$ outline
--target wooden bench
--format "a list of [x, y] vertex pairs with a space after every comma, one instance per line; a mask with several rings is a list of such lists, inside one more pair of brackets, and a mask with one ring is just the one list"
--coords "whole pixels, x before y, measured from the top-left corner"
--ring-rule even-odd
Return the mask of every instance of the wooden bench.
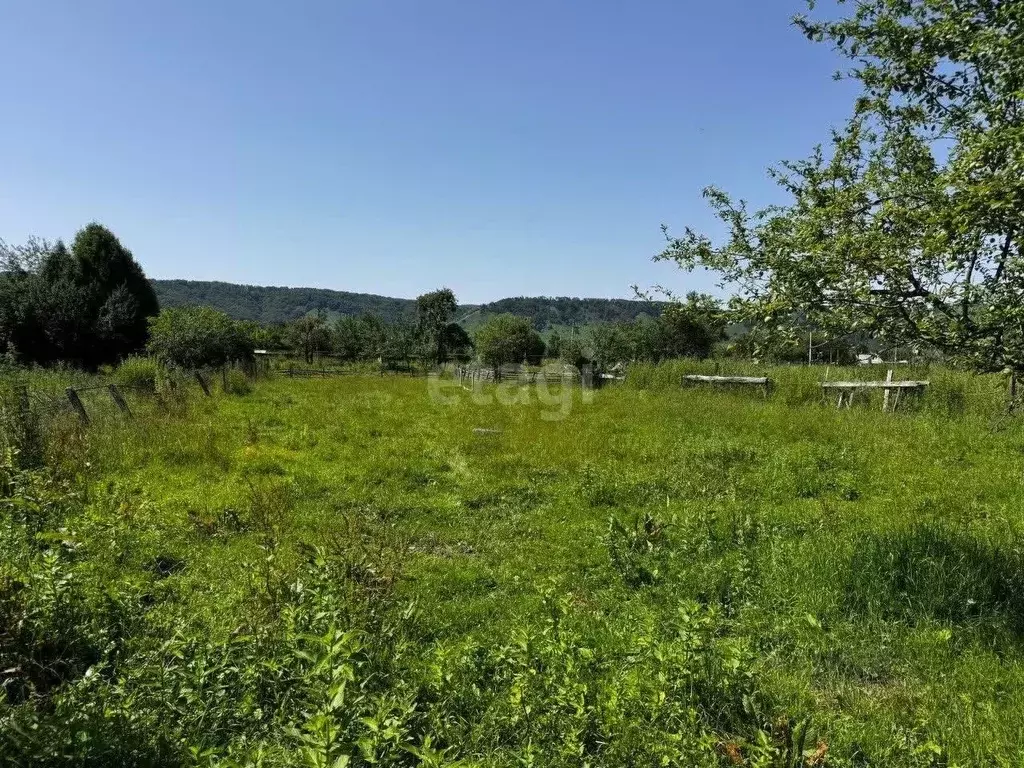
[[748, 386], [755, 386], [763, 388], [765, 398], [767, 398], [771, 391], [773, 384], [772, 380], [766, 377], [731, 376], [709, 375], [683, 375], [684, 382]]
[[[851, 407], [853, 395], [858, 391], [878, 389], [884, 390], [883, 411], [895, 411], [903, 392], [921, 395], [930, 383], [926, 380], [911, 380], [895, 381], [888, 379], [884, 381], [826, 381], [821, 383], [822, 390], [838, 391], [837, 408], [843, 408], [844, 400], [847, 408]], [[895, 393], [890, 403], [890, 391]]]

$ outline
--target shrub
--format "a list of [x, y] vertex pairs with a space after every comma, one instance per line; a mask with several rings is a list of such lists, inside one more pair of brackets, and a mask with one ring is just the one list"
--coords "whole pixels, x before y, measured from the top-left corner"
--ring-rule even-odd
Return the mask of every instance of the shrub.
[[571, 594], [558, 597], [549, 589], [543, 596], [544, 619], [522, 621], [512, 632], [506, 644], [491, 647], [469, 646], [452, 655], [438, 655], [433, 679], [427, 681], [426, 700], [437, 703], [426, 715], [441, 743], [469, 746], [468, 752], [507, 756], [507, 764], [569, 765], [720, 765], [718, 746], [728, 741], [737, 756], [751, 757], [750, 765], [797, 764], [770, 760], [784, 757], [784, 746], [770, 743], [761, 709], [763, 702], [753, 670], [754, 657], [747, 643], [729, 635], [720, 613], [687, 600], [663, 618], [657, 631], [614, 624], [574, 606]]
[[507, 313], [493, 317], [477, 331], [476, 346], [484, 363], [491, 366], [499, 366], [503, 364], [521, 362], [525, 359], [538, 363], [544, 356], [544, 343], [527, 318], [519, 317]]
[[211, 366], [219, 366], [234, 360], [250, 359], [252, 355], [252, 342], [245, 327], [234, 321], [225, 313], [206, 307], [178, 307], [164, 310], [149, 322], [150, 336], [148, 348], [151, 353], [166, 364], [190, 370]]
[[131, 387], [151, 392], [155, 392], [159, 371], [159, 364], [155, 358], [142, 356], [131, 356], [122, 361], [114, 372], [113, 376], [116, 383], [122, 386]]

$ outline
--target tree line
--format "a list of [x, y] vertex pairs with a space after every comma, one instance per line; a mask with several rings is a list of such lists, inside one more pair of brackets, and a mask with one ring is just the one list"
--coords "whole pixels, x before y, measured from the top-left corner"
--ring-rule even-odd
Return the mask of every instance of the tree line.
[[577, 367], [590, 363], [604, 368], [635, 361], [653, 362], [682, 357], [704, 358], [713, 354], [760, 355], [767, 359], [802, 361], [807, 353], [799, 335], [815, 334], [817, 350], [825, 349], [835, 362], [851, 362], [855, 345], [869, 349], [868, 335], [835, 335], [802, 317], [791, 317], [789, 327], [799, 329], [797, 336], [773, 334], [769, 325], [747, 327], [726, 345], [725, 328], [738, 317], [709, 297], [696, 294], [666, 304], [660, 315], [552, 331], [546, 340], [537, 331], [535, 318], [508, 313], [492, 315], [471, 335], [456, 320], [462, 309], [451, 289], [442, 288], [417, 297], [412, 314], [388, 321], [376, 315], [343, 316], [331, 321], [324, 312], [315, 312], [287, 323], [273, 324], [235, 320], [226, 313], [207, 306], [159, 307], [155, 295], [139, 264], [111, 231], [94, 222], [81, 230], [70, 245], [35, 239], [17, 247], [0, 242], [0, 352], [8, 360], [31, 365], [69, 365], [89, 369], [116, 363], [131, 354], [148, 353], [170, 366], [193, 369], [252, 359], [255, 349], [290, 353], [310, 363], [326, 354], [344, 361], [476, 361], [487, 366], [560, 360]]
[[425, 359], [439, 364], [449, 360], [478, 360], [482, 365], [495, 366], [511, 363], [539, 364], [546, 359], [560, 359], [577, 367], [589, 363], [605, 367], [632, 361], [657, 362], [675, 357], [709, 357], [724, 338], [727, 315], [718, 302], [706, 296], [691, 293], [685, 301], [672, 303], [659, 317], [641, 317], [636, 320], [595, 324], [564, 335], [556, 329], [546, 341], [536, 330], [534, 318], [507, 313], [492, 315], [471, 335], [453, 319], [458, 306], [450, 289], [442, 289], [417, 297], [415, 321], [385, 323], [375, 316], [343, 317], [331, 323], [323, 313], [311, 315], [281, 326], [261, 329], [258, 339], [272, 349], [291, 350], [309, 362], [324, 353], [345, 360], [386, 360]]
[[560, 358], [577, 366], [589, 362], [608, 365], [631, 360], [656, 360], [679, 356], [707, 356], [720, 336], [725, 316], [713, 301], [692, 294], [685, 302], [672, 305], [660, 316], [600, 324], [563, 339], [556, 330], [546, 343], [536, 329], [536, 319], [507, 312], [490, 316], [471, 336], [455, 319], [461, 308], [452, 290], [444, 287], [417, 297], [413, 314], [388, 321], [376, 315], [343, 316], [331, 322], [324, 312], [312, 313], [287, 323], [271, 325], [232, 319], [227, 313], [207, 306], [159, 307], [156, 295], [138, 262], [110, 230], [94, 222], [81, 229], [70, 246], [34, 239], [19, 247], [0, 242], [0, 352], [10, 361], [32, 365], [69, 365], [89, 369], [115, 364], [132, 354], [148, 353], [170, 366], [193, 369], [252, 359], [255, 349], [290, 352], [310, 363], [324, 353], [348, 361], [380, 360], [385, 361], [424, 360], [434, 364], [473, 359], [490, 366], [522, 362], [538, 364], [546, 358]]

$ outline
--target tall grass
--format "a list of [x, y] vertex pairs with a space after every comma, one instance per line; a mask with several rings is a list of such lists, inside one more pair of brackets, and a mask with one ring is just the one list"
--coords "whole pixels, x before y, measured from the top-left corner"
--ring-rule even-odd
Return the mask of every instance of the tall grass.
[[[931, 382], [922, 397], [903, 397], [900, 404], [905, 409], [945, 416], [976, 415], [990, 418], [1006, 411], [1009, 400], [1009, 376], [1002, 374], [978, 374], [933, 364], [911, 365], [839, 366], [813, 365], [763, 365], [748, 361], [724, 359], [720, 360], [676, 360], [656, 365], [638, 364], [630, 367], [625, 384], [632, 388], [664, 392], [677, 390], [684, 385], [683, 375], [691, 374], [769, 377], [773, 382], [773, 397], [790, 406], [813, 404], [834, 405], [833, 397], [820, 387], [822, 381], [851, 381], [884, 380], [887, 370], [892, 369], [896, 380], [922, 380]], [[882, 391], [863, 391], [856, 395], [855, 406], [868, 408], [881, 408]]]
[[[105, 368], [94, 374], [63, 368], [27, 368], [0, 365], [0, 466], [30, 468], [51, 464], [80, 464], [83, 460], [82, 445], [124, 422], [127, 416], [113, 403], [106, 386], [113, 383], [119, 387], [132, 412], [145, 417], [144, 423], [156, 413], [181, 416], [202, 402], [202, 395], [195, 377], [186, 371], [168, 369], [149, 357], [129, 357], [117, 366]], [[214, 393], [244, 395], [252, 391], [251, 381], [241, 369], [223, 371], [224, 386], [211, 388]], [[90, 429], [82, 429], [66, 395], [69, 388], [74, 388], [82, 401], [91, 423]]]
[[1020, 625], [1024, 520], [1019, 510], [1024, 425], [1012, 420], [994, 434], [982, 408], [959, 411], [929, 400], [936, 391], [984, 392], [982, 385], [933, 368], [921, 411], [894, 418], [875, 408], [816, 407], [818, 370], [771, 369], [780, 382], [772, 398], [678, 385], [681, 372], [714, 372], [713, 364], [632, 370], [625, 386], [601, 390], [587, 403], [578, 390], [559, 420], [530, 387], [432, 393], [437, 380], [348, 376], [324, 380], [266, 379], [245, 395], [203, 397], [195, 384], [179, 408], [151, 397], [134, 401], [136, 417], [101, 420], [76, 443], [77, 461], [36, 471], [10, 471], [0, 494], [0, 628], [0, 696], [0, 753], [12, 765], [589, 765], [914, 766], [1016, 764], [1021, 759], [1024, 670]]

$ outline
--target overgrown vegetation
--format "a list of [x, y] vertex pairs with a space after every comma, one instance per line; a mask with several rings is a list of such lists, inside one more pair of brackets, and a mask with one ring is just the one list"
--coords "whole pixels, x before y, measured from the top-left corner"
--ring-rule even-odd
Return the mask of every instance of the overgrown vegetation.
[[163, 364], [189, 370], [211, 367], [220, 367], [233, 362], [251, 360], [253, 353], [253, 340], [244, 327], [223, 313], [206, 307], [183, 307], [165, 309], [157, 316], [150, 319], [147, 348], [151, 355]]
[[545, 345], [538, 333], [534, 330], [527, 319], [509, 314], [502, 314], [492, 318], [477, 332], [476, 343], [482, 362], [487, 365], [498, 366], [507, 363], [517, 363], [528, 361], [538, 364], [544, 358]]
[[[4, 765], [289, 766], [757, 766], [761, 768], [1016, 765], [1024, 763], [1024, 522], [1019, 507], [1024, 429], [1006, 407], [1012, 372], [1024, 366], [1018, 212], [1021, 208], [1021, 5], [980, 0], [862, 0], [847, 20], [796, 20], [809, 38], [830, 41], [851, 60], [864, 92], [830, 149], [775, 173], [793, 204], [754, 214], [713, 188], [707, 194], [730, 234], [722, 247], [689, 229], [659, 257], [719, 271], [738, 292], [730, 313], [697, 294], [671, 306], [520, 299], [530, 316], [460, 306], [447, 288], [406, 303], [361, 296], [395, 317], [330, 318], [323, 294], [286, 291], [288, 326], [258, 327], [209, 308], [170, 308], [161, 313], [138, 264], [107, 229], [89, 224], [72, 245], [0, 246], [0, 753]], [[438, 377], [253, 381], [227, 366], [214, 388], [194, 370], [248, 359], [253, 345], [284, 346], [310, 364], [324, 351], [352, 361], [429, 359], [431, 366], [475, 348], [457, 318], [462, 308], [480, 316], [475, 349], [483, 363], [539, 362], [546, 350], [538, 332], [592, 311], [613, 315], [586, 333], [552, 334], [547, 352], [575, 365], [638, 361], [621, 388], [574, 390], [569, 381], [461, 385]], [[805, 333], [807, 356], [848, 361], [859, 343], [924, 347], [985, 375], [921, 364], [900, 371], [932, 382], [923, 396], [881, 413], [878, 391], [843, 411], [822, 399], [821, 368], [767, 367], [763, 361], [802, 358]], [[683, 373], [769, 374], [775, 394], [688, 388]], [[732, 350], [762, 361], [707, 359], [737, 319], [747, 333]], [[68, 411], [77, 384], [90, 401], [91, 420]], [[872, 369], [825, 368], [835, 378], [877, 377]], [[109, 381], [126, 387], [130, 411]]]
[[176, 406], [143, 393], [133, 395], [134, 422], [112, 416], [84, 432], [74, 420], [52, 426], [35, 470], [6, 466], [0, 486], [0, 751], [12, 765], [729, 765], [967, 765], [1018, 761], [1024, 662], [1020, 649], [1021, 524], [1014, 501], [1024, 461], [1016, 422], [992, 434], [990, 417], [973, 408], [891, 415], [802, 404], [699, 389], [655, 391], [661, 367], [627, 388], [602, 390], [589, 405], [576, 396], [564, 422], [543, 417], [551, 405], [533, 394], [482, 404], [469, 395], [432, 399], [422, 380], [349, 377], [323, 381], [265, 380], [245, 396], [191, 397], [178, 385]]
[[[897, 379], [929, 380], [926, 394], [919, 398], [908, 397], [901, 400], [899, 407], [902, 412], [925, 414], [935, 417], [970, 415], [997, 428], [1007, 414], [1011, 378], [1009, 373], [971, 374], [939, 365], [855, 366], [828, 366], [766, 365], [739, 359], [715, 359], [711, 360], [671, 360], [658, 365], [644, 364], [629, 366], [626, 387], [657, 392], [674, 392], [684, 385], [683, 376], [687, 374], [770, 377], [774, 383], [772, 399], [791, 406], [815, 405], [835, 408], [836, 402], [821, 387], [822, 380], [877, 381], [885, 378], [887, 370], [892, 369]], [[854, 408], [881, 410], [883, 395], [881, 391], [857, 393]], [[748, 389], [736, 395], [742, 400], [751, 397]]]

